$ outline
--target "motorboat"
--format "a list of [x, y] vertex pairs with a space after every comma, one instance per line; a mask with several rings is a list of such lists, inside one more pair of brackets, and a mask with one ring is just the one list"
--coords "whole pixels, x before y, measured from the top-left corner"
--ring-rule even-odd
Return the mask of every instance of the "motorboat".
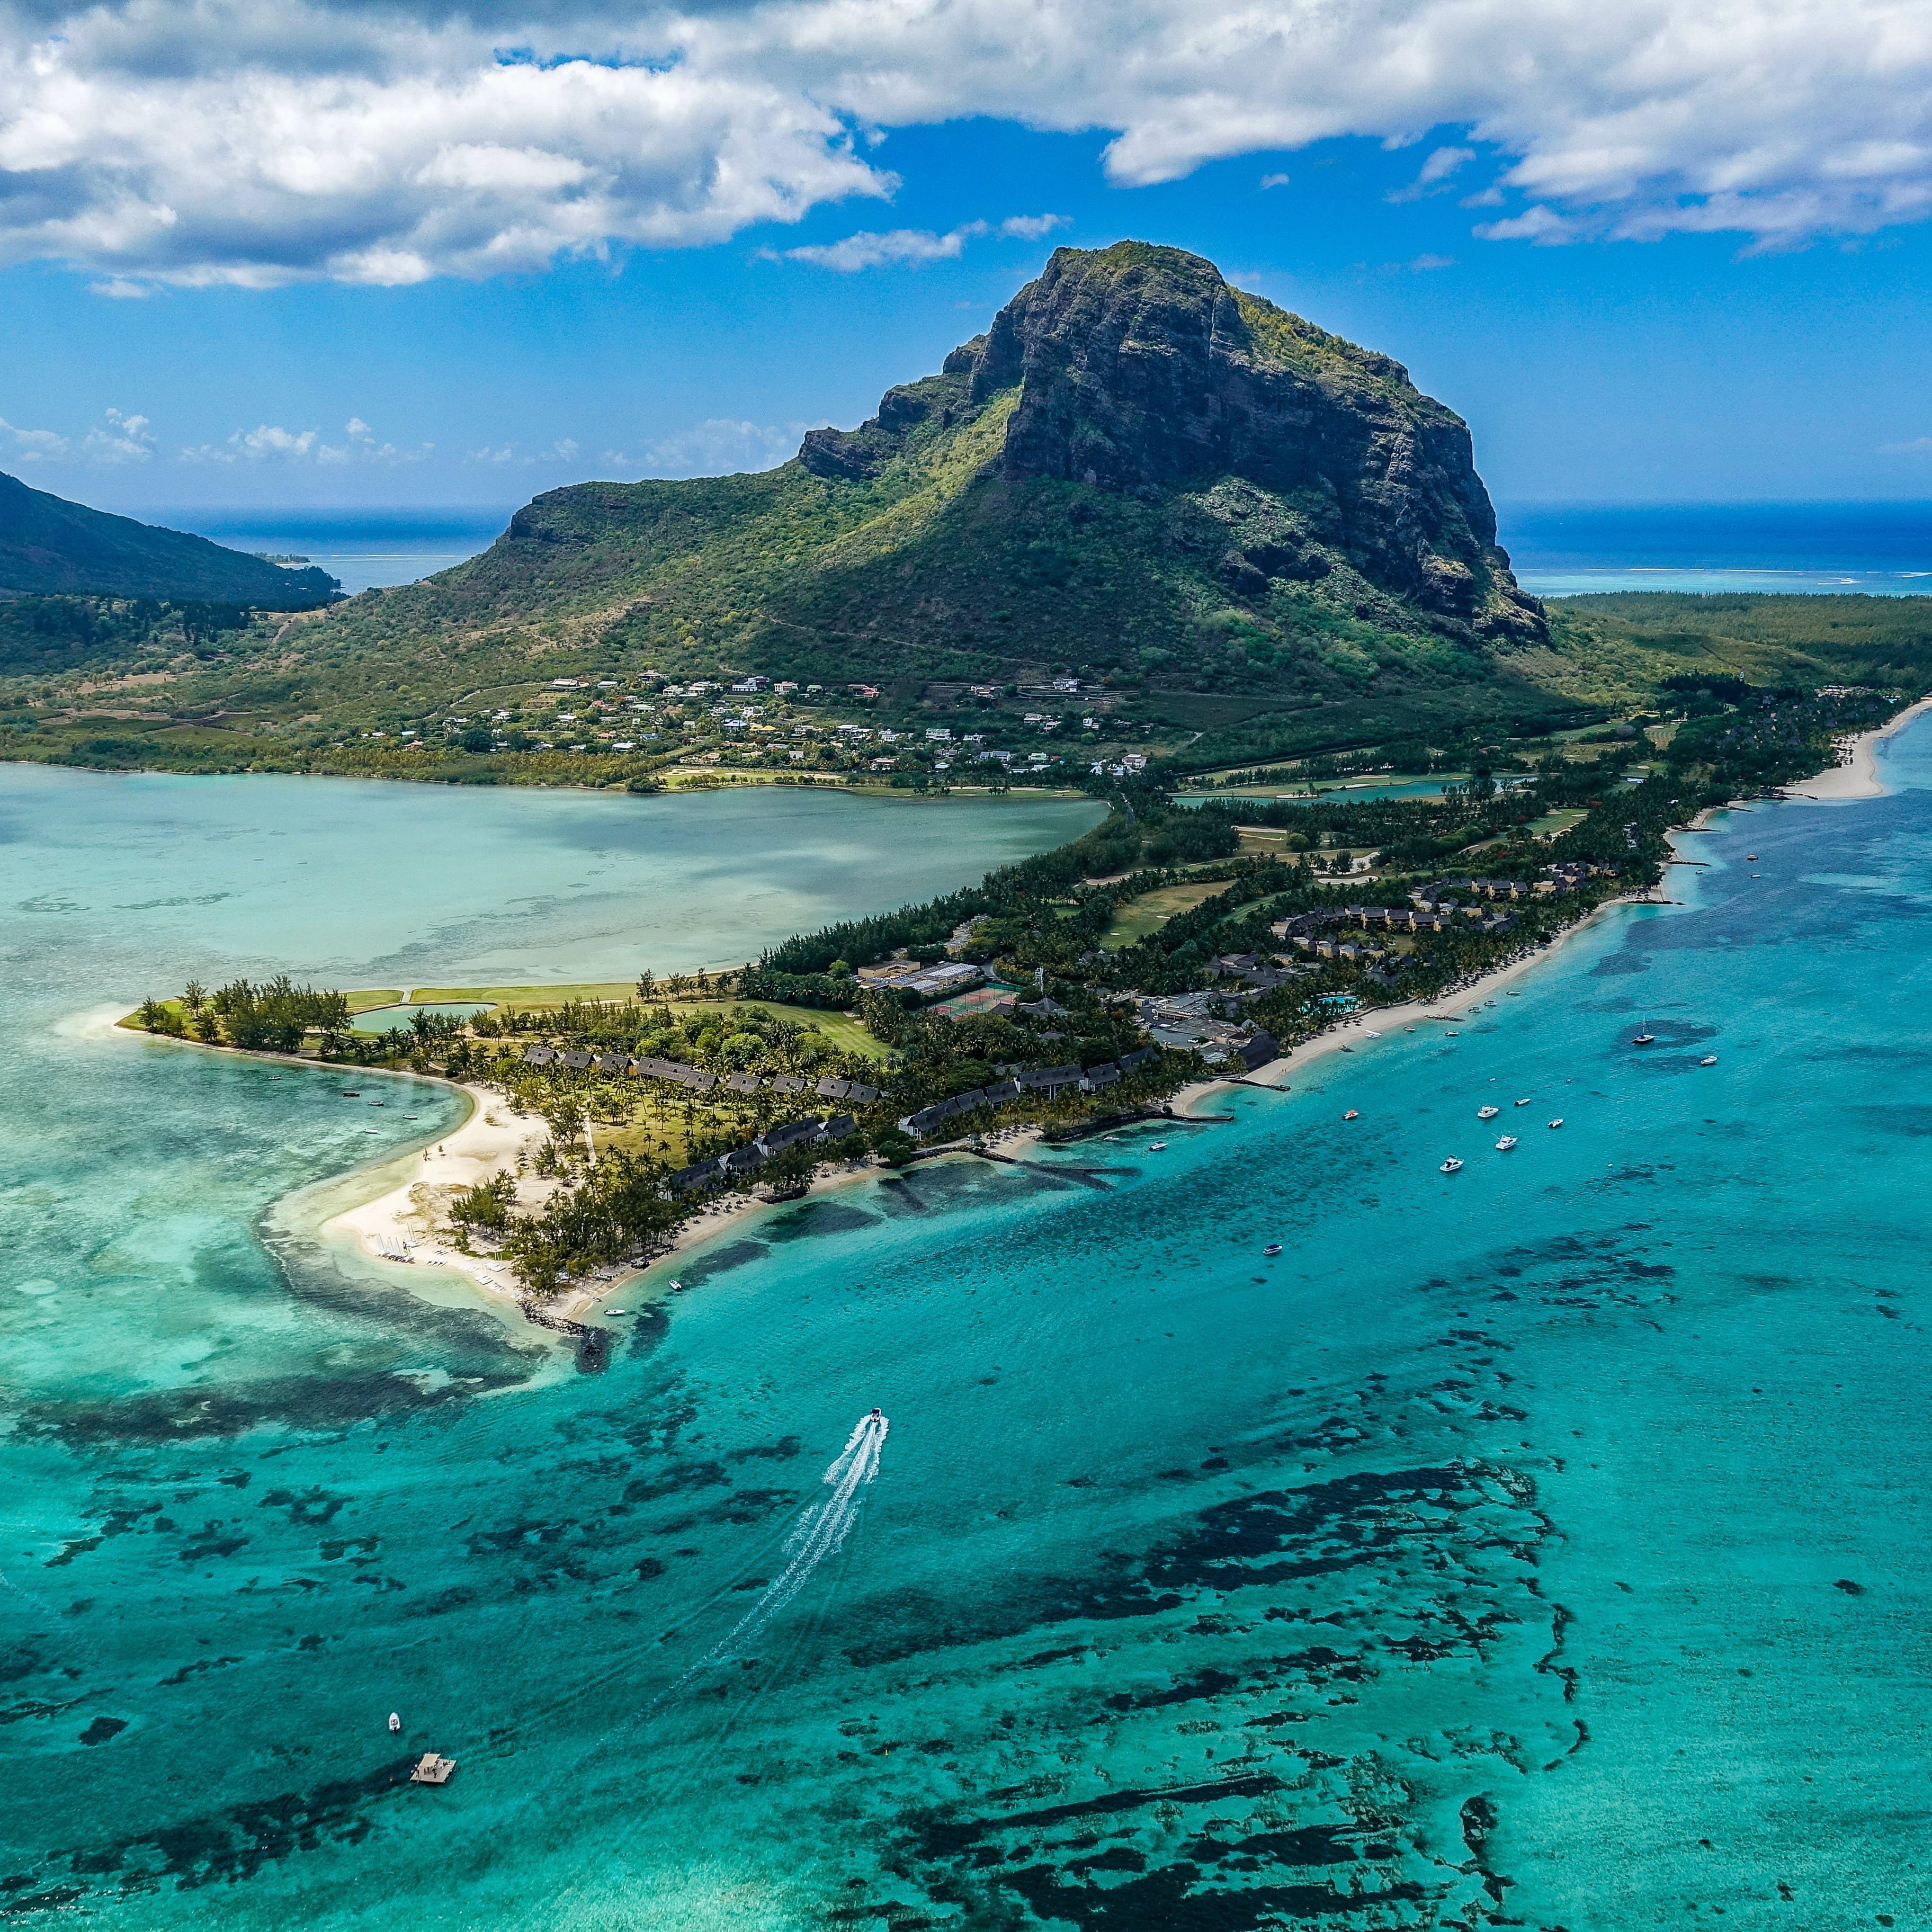
[[623, 1316], [628, 1312], [622, 1307], [611, 1307], [606, 1311], [608, 1315], [613, 1317]]
[[1358, 1118], [1358, 1110], [1351, 1109], [1345, 1113], [1344, 1118], [1345, 1121], [1351, 1121]]
[[1148, 1152], [1161, 1152], [1167, 1150], [1168, 1144], [1163, 1140], [1150, 1144]]
[[1272, 1258], [1279, 1256], [1282, 1251], [1282, 1244], [1278, 1242], [1268, 1244], [1263, 1249], [1264, 1256]]
[[874, 1406], [870, 1410], [868, 1420], [882, 1421], [885, 1420], [882, 1411], [878, 1406]]
[[1560, 1129], [1564, 1124], [1563, 1117], [1558, 1117], [1549, 1120], [1548, 1126], [1551, 1130]]
[[400, 1733], [402, 1728], [402, 1723], [398, 1712], [392, 1712], [388, 1718], [388, 1730], [393, 1735]]
[[1754, 854], [1747, 854], [1748, 862], [1755, 863], [1758, 862], [1758, 855]]
[[1700, 1066], [1708, 1066], [1718, 1064], [1718, 1057], [1713, 1054], [1702, 1058], [1698, 1063]]
[[1498, 1151], [1508, 1151], [1514, 1148], [1518, 1144], [1516, 1136], [1506, 1134], [1499, 1138], [1496, 1145]]
[[1514, 1104], [1519, 1108], [1527, 1106], [1531, 1103], [1528, 1096], [1517, 1100]]
[[669, 1285], [670, 1292], [681, 1293], [686, 1292], [685, 1284], [679, 1280], [674, 1280]]
[[1492, 1104], [1486, 1104], [1478, 1108], [1478, 1119], [1486, 1120], [1496, 1118], [1501, 1109]]
[[1452, 1174], [1460, 1171], [1464, 1164], [1461, 1159], [1452, 1156], [1445, 1160], [1441, 1165], [1438, 1171], [1446, 1174]]

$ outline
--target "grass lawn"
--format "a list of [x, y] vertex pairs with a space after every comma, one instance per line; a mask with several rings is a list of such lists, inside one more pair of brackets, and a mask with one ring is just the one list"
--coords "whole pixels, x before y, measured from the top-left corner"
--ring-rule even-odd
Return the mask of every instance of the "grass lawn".
[[1229, 889], [1228, 880], [1185, 883], [1160, 887], [1138, 896], [1118, 909], [1100, 944], [1105, 948], [1114, 949], [1132, 944], [1155, 931], [1167, 920]]
[[1583, 808], [1558, 808], [1545, 814], [1532, 821], [1528, 829], [1533, 836], [1545, 838], [1552, 838], [1579, 823], [1588, 814]]

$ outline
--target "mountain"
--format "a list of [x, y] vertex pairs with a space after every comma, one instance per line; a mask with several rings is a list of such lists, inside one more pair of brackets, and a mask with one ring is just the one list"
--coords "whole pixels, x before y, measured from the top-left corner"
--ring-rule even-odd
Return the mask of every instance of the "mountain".
[[1058, 670], [1108, 681], [1115, 708], [1197, 741], [1193, 760], [1480, 728], [1492, 719], [1563, 716], [1571, 706], [1532, 681], [1549, 635], [1542, 608], [1515, 586], [1462, 419], [1415, 388], [1402, 367], [1230, 286], [1210, 262], [1180, 250], [1126, 242], [1096, 252], [1064, 249], [937, 374], [886, 391], [876, 416], [854, 430], [813, 430], [794, 460], [761, 473], [674, 482], [592, 482], [545, 494], [520, 510], [489, 551], [422, 584], [354, 598], [294, 646], [325, 653], [336, 688], [430, 704], [588, 664], [868, 683], [900, 705], [938, 703], [971, 683], [1031, 684]]
[[286, 612], [326, 604], [340, 590], [334, 580], [318, 568], [290, 569], [226, 548], [200, 537], [143, 524], [32, 489], [15, 478], [0, 473], [0, 592], [32, 596], [52, 593], [238, 605]]

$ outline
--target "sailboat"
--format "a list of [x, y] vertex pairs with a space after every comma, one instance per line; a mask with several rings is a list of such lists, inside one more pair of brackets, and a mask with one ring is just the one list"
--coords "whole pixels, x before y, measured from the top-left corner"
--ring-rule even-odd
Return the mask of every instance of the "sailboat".
[[1631, 1043], [1635, 1046], [1646, 1046], [1654, 1043], [1654, 1035], [1649, 1030], [1647, 1015], [1642, 1024], [1642, 1030], [1633, 1037]]

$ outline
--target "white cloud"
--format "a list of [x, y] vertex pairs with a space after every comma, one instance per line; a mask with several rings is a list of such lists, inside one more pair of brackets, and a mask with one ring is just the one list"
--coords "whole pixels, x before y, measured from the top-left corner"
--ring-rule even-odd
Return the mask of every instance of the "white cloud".
[[1058, 229], [1070, 224], [1071, 217], [1049, 213], [1034, 216], [1010, 217], [999, 224], [998, 232], [1005, 238], [1039, 240]]
[[1932, 436], [1922, 436], [1907, 441], [1880, 446], [1876, 453], [1884, 455], [1921, 456], [1932, 455]]
[[1438, 254], [1424, 253], [1413, 259], [1408, 265], [1412, 270], [1423, 272], [1444, 269], [1454, 266], [1454, 258]]
[[900, 230], [883, 232], [861, 231], [830, 244], [802, 246], [782, 251], [782, 258], [850, 273], [877, 266], [914, 265], [958, 257], [967, 241], [987, 233], [988, 224], [976, 220], [943, 234], [924, 230]]
[[82, 446], [83, 453], [91, 460], [111, 464], [148, 461], [154, 453], [155, 441], [148, 418], [111, 408], [104, 412], [107, 426], [90, 430]]
[[[1772, 246], [1828, 233], [1854, 235], [1932, 215], [1932, 9], [1915, 0], [761, 0], [680, 9], [662, 0], [0, 0], [0, 262], [52, 257], [98, 274], [104, 294], [127, 297], [164, 283], [266, 286], [314, 276], [399, 286], [440, 274], [484, 276], [636, 246], [695, 246], [852, 197], [890, 198], [897, 182], [874, 158], [880, 131], [982, 115], [1058, 131], [1106, 130], [1108, 176], [1129, 186], [1175, 179], [1209, 160], [1354, 135], [1399, 145], [1447, 129], [1415, 185], [1432, 188], [1491, 154], [1509, 199], [1489, 236], [1546, 242], [1729, 230]], [[878, 262], [950, 259], [970, 236], [904, 228], [869, 236]]]
[[32, 429], [16, 426], [0, 418], [0, 435], [10, 440], [13, 446], [10, 452], [11, 460], [26, 463], [54, 460], [68, 454], [70, 447], [68, 439], [58, 432], [44, 429]]
[[782, 251], [760, 250], [765, 259], [792, 260], [849, 273], [883, 266], [919, 266], [934, 261], [958, 258], [968, 242], [996, 232], [1006, 238], [1036, 240], [1070, 223], [1070, 217], [1052, 214], [1008, 218], [995, 225], [983, 220], [972, 220], [941, 235], [930, 230], [899, 230], [882, 232], [862, 231], [832, 244], [802, 246]]
[[[486, 445], [467, 452], [467, 460], [500, 466], [516, 464], [525, 467], [576, 464], [580, 447], [574, 439], [559, 438], [548, 448], [536, 453], [519, 455], [515, 444], [506, 442], [499, 446]], [[424, 445], [425, 453], [434, 446]]]
[[1260, 178], [1259, 187], [1264, 190], [1289, 186], [1291, 183], [1291, 176], [1286, 173], [1276, 172], [1264, 174]]
[[422, 460], [434, 452], [434, 444], [426, 442], [412, 449], [375, 441], [374, 431], [358, 417], [352, 417], [344, 429], [351, 440], [344, 445], [326, 442], [316, 428], [293, 431], [279, 425], [262, 424], [253, 430], [234, 431], [223, 443], [183, 447], [178, 453], [182, 462], [315, 464], [325, 468], [360, 463], [390, 466]]
[[1453, 146], [1438, 148], [1427, 157], [1414, 183], [1387, 196], [1394, 203], [1418, 200], [1432, 190], [1439, 191], [1464, 165], [1476, 158], [1475, 150], [1467, 147]]
[[612, 448], [604, 451], [602, 460], [620, 472], [671, 478], [755, 472], [772, 468], [794, 454], [806, 430], [818, 425], [802, 422], [765, 425], [728, 418], [713, 418], [668, 436], [644, 442], [633, 454]]

